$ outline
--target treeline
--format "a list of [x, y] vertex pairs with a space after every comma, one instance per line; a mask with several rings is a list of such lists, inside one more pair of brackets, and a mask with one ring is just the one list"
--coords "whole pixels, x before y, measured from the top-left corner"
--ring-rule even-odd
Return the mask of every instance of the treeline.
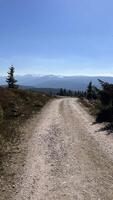
[[77, 91], [69, 90], [61, 88], [57, 94], [57, 95], [62, 96], [76, 97], [82, 97], [86, 96], [86, 92], [80, 91], [79, 90]]

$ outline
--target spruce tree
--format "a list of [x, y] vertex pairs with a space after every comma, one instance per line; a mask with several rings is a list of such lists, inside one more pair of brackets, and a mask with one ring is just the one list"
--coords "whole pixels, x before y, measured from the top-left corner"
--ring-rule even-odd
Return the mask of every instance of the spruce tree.
[[88, 100], [92, 100], [93, 96], [93, 88], [91, 80], [90, 82], [87, 89], [87, 98]]
[[98, 92], [98, 97], [100, 101], [101, 105], [100, 107], [99, 105], [99, 109], [98, 111], [96, 120], [99, 122], [110, 122], [112, 125], [113, 127], [113, 84], [110, 84], [101, 80], [99, 80], [100, 85], [101, 83], [102, 90], [101, 88]]
[[62, 96], [64, 95], [63, 90], [64, 89], [60, 88], [59, 95]]
[[13, 65], [11, 65], [11, 67], [9, 69], [8, 75], [6, 79], [6, 81], [8, 84], [8, 88], [17, 88], [17, 84], [16, 86], [17, 81], [14, 77], [14, 75], [15, 69]]

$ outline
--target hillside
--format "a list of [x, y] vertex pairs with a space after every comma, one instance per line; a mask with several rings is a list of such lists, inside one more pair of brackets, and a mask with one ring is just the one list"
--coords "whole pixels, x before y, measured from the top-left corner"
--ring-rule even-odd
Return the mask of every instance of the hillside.
[[[86, 90], [87, 86], [90, 81], [92, 81], [95, 86], [99, 87], [98, 79], [104, 80], [106, 82], [113, 83], [113, 77], [109, 77], [93, 76], [92, 77], [88, 76], [63, 76], [47, 75], [43, 76], [39, 75], [32, 76], [34, 75], [26, 75], [22, 76], [16, 76], [17, 81], [18, 79], [18, 84], [24, 86], [32, 87], [37, 88], [51, 88], [55, 89], [60, 88], [64, 88], [74, 90]], [[5, 83], [6, 85], [5, 81], [6, 77], [1, 77], [0, 80], [0, 84], [4, 85]]]
[[[12, 174], [12, 168], [11, 164], [13, 162], [10, 160], [14, 159], [16, 153], [17, 151], [19, 156], [18, 147], [20, 144], [21, 139], [25, 137], [20, 129], [25, 123], [28, 118], [29, 120], [31, 116], [39, 111], [47, 102], [50, 98], [48, 95], [24, 90], [16, 89], [9, 89], [0, 87], [0, 177], [1, 175], [0, 189], [1, 191], [2, 184], [3, 182], [3, 188], [4, 186], [9, 181], [9, 185], [13, 186], [13, 182], [14, 174]], [[2, 198], [5, 199], [5, 197]]]
[[43, 106], [49, 98], [50, 97], [45, 94], [43, 92], [43, 94], [35, 92], [29, 91], [30, 90], [13, 89], [9, 89], [0, 87], [0, 101], [1, 113], [3, 113], [3, 119], [7, 119], [17, 117], [28, 117], [31, 112], [33, 112]]

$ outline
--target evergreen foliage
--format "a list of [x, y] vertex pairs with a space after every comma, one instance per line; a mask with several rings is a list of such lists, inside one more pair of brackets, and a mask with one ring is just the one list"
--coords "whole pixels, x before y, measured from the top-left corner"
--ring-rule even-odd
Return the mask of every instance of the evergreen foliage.
[[101, 103], [101, 106], [97, 115], [97, 121], [104, 122], [102, 121], [113, 122], [113, 84], [110, 84], [106, 82], [99, 80], [99, 82], [101, 85], [102, 89], [98, 92], [99, 96], [99, 99]]
[[90, 82], [87, 89], [87, 98], [88, 100], [92, 100], [93, 96], [93, 88], [91, 80]]
[[14, 77], [14, 75], [15, 69], [13, 65], [9, 68], [9, 70], [8, 75], [6, 79], [6, 81], [8, 84], [8, 88], [16, 88], [19, 86], [16, 85], [17, 81]]

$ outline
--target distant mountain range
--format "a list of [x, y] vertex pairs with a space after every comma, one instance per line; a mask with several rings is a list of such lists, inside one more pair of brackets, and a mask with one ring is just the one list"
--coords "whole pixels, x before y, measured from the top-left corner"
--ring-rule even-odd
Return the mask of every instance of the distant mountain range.
[[[74, 90], [86, 90], [87, 86], [90, 81], [92, 81], [95, 86], [99, 87], [99, 84], [98, 79], [100, 79], [107, 82], [112, 83], [113, 83], [113, 77], [103, 77], [97, 76], [93, 77], [87, 76], [63, 76], [47, 75], [41, 76], [43, 75], [26, 75], [22, 76], [18, 76], [14, 77], [18, 80], [18, 84], [24, 86], [28, 87], [41, 88], [56, 88], [54, 89], [60, 88], [64, 88]], [[6, 83], [5, 81], [6, 77], [0, 77], [0, 85], [5, 85]]]

